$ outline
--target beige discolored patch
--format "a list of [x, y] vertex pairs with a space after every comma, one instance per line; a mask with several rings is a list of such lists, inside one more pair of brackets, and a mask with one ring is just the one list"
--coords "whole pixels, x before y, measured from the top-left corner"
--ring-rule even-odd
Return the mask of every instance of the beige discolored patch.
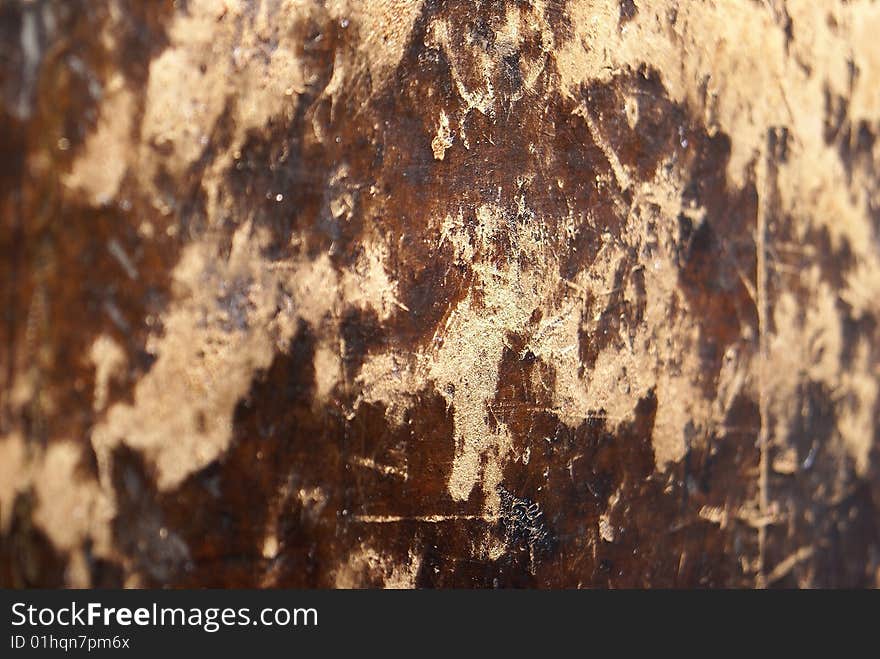
[[445, 112], [441, 111], [437, 133], [431, 143], [432, 152], [436, 160], [443, 160], [447, 149], [451, 147], [453, 143], [453, 136], [450, 130], [449, 119]]
[[419, 556], [411, 551], [407, 560], [401, 563], [396, 562], [392, 557], [382, 554], [367, 546], [362, 547], [350, 555], [345, 563], [337, 568], [336, 575], [335, 587], [343, 589], [374, 587], [393, 589], [414, 588], [415, 580], [421, 566], [421, 561]]
[[[35, 513], [35, 520], [44, 529], [58, 549], [69, 551], [76, 550], [84, 539], [91, 537], [98, 542], [103, 534], [102, 526], [109, 521], [108, 509], [101, 500], [101, 495], [97, 484], [76, 472], [82, 459], [80, 446], [72, 442], [55, 442], [47, 449], [43, 458], [39, 474], [35, 474], [34, 482], [38, 503]], [[101, 546], [106, 549], [108, 539], [104, 537]]]
[[95, 382], [94, 409], [99, 412], [106, 407], [108, 401], [109, 389], [112, 378], [120, 373], [125, 366], [125, 354], [119, 345], [109, 336], [99, 336], [92, 345], [90, 357], [95, 369]]
[[99, 206], [108, 203], [116, 196], [121, 182], [128, 168], [128, 154], [131, 148], [130, 138], [132, 131], [131, 121], [135, 110], [134, 99], [130, 91], [126, 89], [120, 75], [111, 80], [104, 92], [106, 96], [101, 105], [101, 114], [96, 131], [91, 135], [85, 147], [84, 153], [75, 162], [71, 171], [64, 179], [66, 185], [85, 192], [92, 203]]

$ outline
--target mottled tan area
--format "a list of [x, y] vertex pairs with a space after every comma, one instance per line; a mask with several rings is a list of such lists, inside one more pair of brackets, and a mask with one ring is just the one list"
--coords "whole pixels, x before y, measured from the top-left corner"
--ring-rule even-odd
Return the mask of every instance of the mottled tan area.
[[880, 470], [878, 466], [880, 270], [880, 48], [880, 4], [868, 0], [626, 1], [190, 0], [138, 8], [127, 2], [99, 2], [87, 15], [49, 1], [12, 2], [0, 12], [5, 59], [0, 59], [0, 156], [11, 155], [0, 171], [0, 243], [7, 319], [0, 334], [0, 518], [2, 582], [17, 585], [210, 585], [360, 587], [880, 585]]

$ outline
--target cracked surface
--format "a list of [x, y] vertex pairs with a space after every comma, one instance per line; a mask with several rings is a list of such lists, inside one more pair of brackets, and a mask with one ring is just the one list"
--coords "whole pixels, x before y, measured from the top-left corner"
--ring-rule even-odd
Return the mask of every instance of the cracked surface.
[[880, 55], [873, 42], [880, 18], [877, 2], [552, 0], [377, 0], [190, 0], [173, 2], [21, 0], [0, 6], [0, 286], [5, 311], [0, 336], [0, 583], [15, 586], [461, 587], [880, 586], [879, 346], [880, 254]]

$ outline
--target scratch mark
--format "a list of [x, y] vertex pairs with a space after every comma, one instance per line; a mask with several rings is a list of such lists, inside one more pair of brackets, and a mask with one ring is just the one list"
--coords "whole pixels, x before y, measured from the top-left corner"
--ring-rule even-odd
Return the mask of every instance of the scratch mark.
[[770, 573], [766, 578], [765, 585], [769, 585], [778, 581], [786, 576], [800, 563], [812, 557], [814, 551], [812, 547], [803, 547], [781, 561]]
[[[756, 237], [757, 302], [759, 354], [758, 359], [759, 418], [760, 422], [758, 441], [760, 452], [759, 472], [758, 476], [759, 496], [758, 504], [761, 518], [769, 518], [769, 404], [767, 370], [769, 351], [768, 323], [769, 319], [768, 294], [767, 239], [767, 205], [770, 192], [768, 183], [769, 169], [772, 165], [772, 154], [767, 154], [758, 173], [760, 188], [758, 199]], [[766, 588], [766, 541], [767, 537], [766, 524], [761, 524], [757, 526], [758, 538], [758, 568], [755, 585], [759, 588]]]
[[391, 475], [399, 477], [406, 481], [408, 480], [408, 471], [395, 466], [379, 463], [371, 458], [365, 457], [355, 457], [350, 461], [355, 465], [373, 470], [386, 475]]
[[493, 523], [497, 521], [497, 517], [490, 515], [423, 515], [409, 516], [387, 515], [356, 515], [352, 518], [355, 522], [369, 524], [405, 523], [405, 522], [428, 523], [435, 524], [440, 523], [460, 521], [481, 521]]
[[134, 280], [138, 280], [138, 272], [130, 258], [116, 239], [110, 239], [107, 245], [107, 248], [109, 252], [123, 268], [130, 279]]
[[608, 142], [601, 134], [589, 110], [586, 107], [580, 106], [572, 112], [583, 118], [595, 143], [603, 152], [608, 160], [618, 184], [622, 190], [626, 190], [631, 187], [631, 182], [628, 173], [618, 158], [617, 154]]

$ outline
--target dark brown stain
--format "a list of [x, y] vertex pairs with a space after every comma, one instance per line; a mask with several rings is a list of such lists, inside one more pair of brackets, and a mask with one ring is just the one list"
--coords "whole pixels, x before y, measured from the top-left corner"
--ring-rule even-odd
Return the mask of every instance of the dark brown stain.
[[31, 492], [18, 494], [13, 501], [11, 513], [12, 518], [8, 532], [0, 536], [0, 583], [6, 588], [55, 588], [64, 583], [66, 564], [66, 557], [58, 552], [43, 532], [34, 526], [33, 513], [36, 496]]
[[621, 26], [635, 18], [638, 13], [638, 8], [637, 3], [633, 0], [619, 0], [619, 23]]
[[[592, 370], [600, 353], [610, 347], [617, 349], [624, 348], [626, 335], [632, 341], [636, 330], [643, 322], [646, 303], [646, 298], [643, 266], [635, 264], [634, 254], [631, 249], [628, 257], [622, 259], [616, 268], [610, 293], [598, 296], [589, 292], [581, 315], [582, 327], [586, 327], [587, 320], [598, 317], [598, 322], [588, 331], [582, 329], [579, 333], [579, 352], [582, 376]], [[635, 302], [625, 299], [625, 291], [629, 283], [633, 285], [636, 296]]]

